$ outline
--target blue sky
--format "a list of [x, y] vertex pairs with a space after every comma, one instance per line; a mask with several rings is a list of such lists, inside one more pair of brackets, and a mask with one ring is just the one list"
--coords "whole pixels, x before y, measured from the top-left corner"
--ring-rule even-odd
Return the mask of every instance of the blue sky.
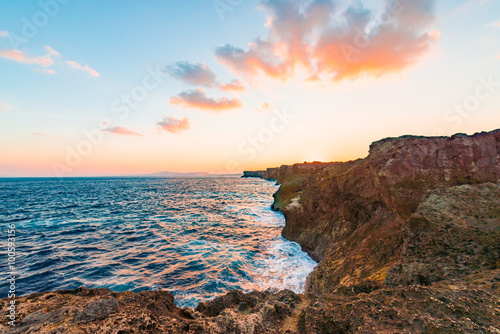
[[[309, 160], [347, 160], [365, 156], [370, 142], [384, 137], [408, 134], [429, 135], [450, 135], [457, 132], [471, 133], [500, 127], [500, 88], [496, 87], [469, 112], [458, 113], [453, 109], [468, 99], [484, 81], [500, 82], [500, 23], [500, 2], [492, 0], [452, 1], [425, 1], [426, 7], [413, 7], [403, 1], [403, 10], [390, 26], [400, 30], [384, 32], [384, 25], [374, 34], [373, 45], [357, 50], [361, 59], [357, 67], [349, 63], [342, 67], [329, 46], [303, 59], [301, 52], [312, 45], [313, 32], [337, 22], [347, 22], [341, 29], [323, 35], [331, 45], [342, 42], [366, 18], [377, 21], [378, 13], [384, 9], [384, 2], [361, 2], [339, 1], [340, 5], [330, 7], [328, 22], [312, 8], [307, 16], [298, 9], [304, 1], [241, 1], [235, 7], [221, 1], [129, 1], [115, 2], [50, 0], [46, 1], [0, 2], [0, 175], [39, 176], [118, 175], [157, 172], [162, 170], [183, 171], [235, 172]], [[160, 83], [145, 96], [127, 116], [114, 112], [113, 103], [143, 86], [151, 68], [163, 70]], [[214, 74], [217, 79], [207, 85], [196, 85], [167, 73], [169, 68], [179, 67], [179, 62], [192, 65], [190, 75]], [[46, 14], [47, 22], [21, 44], [12, 44], [12, 36], [22, 36], [27, 23], [42, 19], [47, 11], [42, 4], [55, 4], [59, 7], [53, 18]], [[246, 91], [224, 91], [221, 86], [235, 79]], [[99, 140], [94, 143], [83, 134], [96, 132]], [[322, 79], [314, 82], [303, 81], [315, 74]], [[345, 15], [341, 7], [351, 7], [352, 16]], [[214, 5], [227, 9], [221, 17]], [[396, 36], [412, 36], [402, 43]], [[304, 28], [309, 17], [312, 29]], [[320, 7], [329, 1], [314, 1]], [[229, 107], [218, 108], [223, 100]], [[283, 113], [293, 115], [283, 121]], [[291, 44], [300, 39], [298, 48]], [[204, 71], [194, 65], [204, 64]], [[228, 50], [239, 50], [228, 55]]]

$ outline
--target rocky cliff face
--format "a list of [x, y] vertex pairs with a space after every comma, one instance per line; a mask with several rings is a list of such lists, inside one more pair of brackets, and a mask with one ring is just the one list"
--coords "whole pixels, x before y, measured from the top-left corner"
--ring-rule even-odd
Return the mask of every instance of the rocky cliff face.
[[496, 268], [500, 257], [500, 202], [498, 181], [500, 177], [500, 130], [470, 136], [462, 135], [435, 138], [415, 137], [390, 138], [372, 144], [367, 158], [344, 163], [304, 164], [269, 169], [264, 177], [277, 180], [282, 184], [275, 197], [274, 208], [283, 212], [287, 222], [282, 234], [287, 238], [299, 242], [320, 264], [309, 278], [309, 291], [319, 293], [331, 292], [341, 286], [399, 284], [429, 284], [435, 281], [467, 275], [479, 270]]
[[[105, 289], [93, 290], [84, 289], [30, 295], [18, 299], [20, 324], [9, 332], [20, 333], [392, 333], [500, 333], [500, 130], [471, 136], [459, 135], [435, 138], [413, 137], [390, 138], [373, 143], [367, 158], [343, 163], [306, 163], [254, 172], [245, 172], [245, 177], [260, 177], [281, 183], [272, 207], [286, 216], [285, 237], [298, 242], [320, 263], [309, 277], [305, 294], [297, 295], [290, 291], [245, 293], [233, 291], [208, 303], [202, 303], [195, 309], [179, 309], [174, 305], [172, 295], [167, 292], [115, 293]], [[4, 311], [8, 303], [5, 299], [1, 301]]]

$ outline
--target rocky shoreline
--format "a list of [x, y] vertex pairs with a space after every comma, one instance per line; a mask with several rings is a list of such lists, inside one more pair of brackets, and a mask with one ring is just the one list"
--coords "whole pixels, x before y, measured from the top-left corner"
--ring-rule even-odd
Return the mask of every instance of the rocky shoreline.
[[287, 220], [282, 236], [300, 244], [319, 264], [308, 278], [305, 294], [298, 295], [290, 291], [245, 293], [233, 291], [210, 302], [199, 304], [196, 309], [175, 307], [173, 295], [164, 291], [124, 292], [118, 293], [103, 289], [85, 289], [40, 293], [17, 298], [19, 324], [9, 329], [7, 315], [8, 299], [1, 300], [4, 317], [0, 331], [4, 333], [500, 333], [500, 130], [468, 136], [461, 134], [450, 137], [420, 137], [408, 136], [386, 139], [373, 143], [367, 158], [343, 163], [307, 163], [244, 173], [244, 177], [258, 177], [276, 181], [282, 186], [274, 196], [273, 208], [282, 212]]

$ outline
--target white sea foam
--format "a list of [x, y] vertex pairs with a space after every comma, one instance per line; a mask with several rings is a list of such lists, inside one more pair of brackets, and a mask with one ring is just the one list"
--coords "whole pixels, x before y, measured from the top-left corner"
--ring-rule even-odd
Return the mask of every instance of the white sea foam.
[[268, 223], [272, 225], [283, 226], [285, 226], [285, 220], [284, 216], [280, 213], [272, 210], [269, 204], [268, 206], [264, 207], [258, 207], [254, 208], [254, 212], [258, 215], [258, 218], [254, 219], [257, 222]]
[[279, 237], [262, 246], [265, 250], [262, 258], [256, 261], [256, 271], [259, 273], [257, 281], [261, 289], [288, 289], [298, 293], [303, 292], [305, 283], [307, 277], [314, 269], [317, 263], [310, 258], [308, 254], [302, 251], [298, 243], [289, 241], [281, 237]]

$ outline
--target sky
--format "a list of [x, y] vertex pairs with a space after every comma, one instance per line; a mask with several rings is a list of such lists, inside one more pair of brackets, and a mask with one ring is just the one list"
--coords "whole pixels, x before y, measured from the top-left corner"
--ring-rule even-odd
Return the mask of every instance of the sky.
[[43, 177], [97, 176], [145, 174], [163, 171], [186, 172], [234, 173], [308, 161], [345, 161], [366, 157], [371, 141], [410, 134], [431, 136], [490, 131], [500, 127], [500, 0], [381, 0], [377, 1], [317, 0], [239, 0], [87, 1], [65, 0], [17, 1], [0, 0], [0, 176]]

